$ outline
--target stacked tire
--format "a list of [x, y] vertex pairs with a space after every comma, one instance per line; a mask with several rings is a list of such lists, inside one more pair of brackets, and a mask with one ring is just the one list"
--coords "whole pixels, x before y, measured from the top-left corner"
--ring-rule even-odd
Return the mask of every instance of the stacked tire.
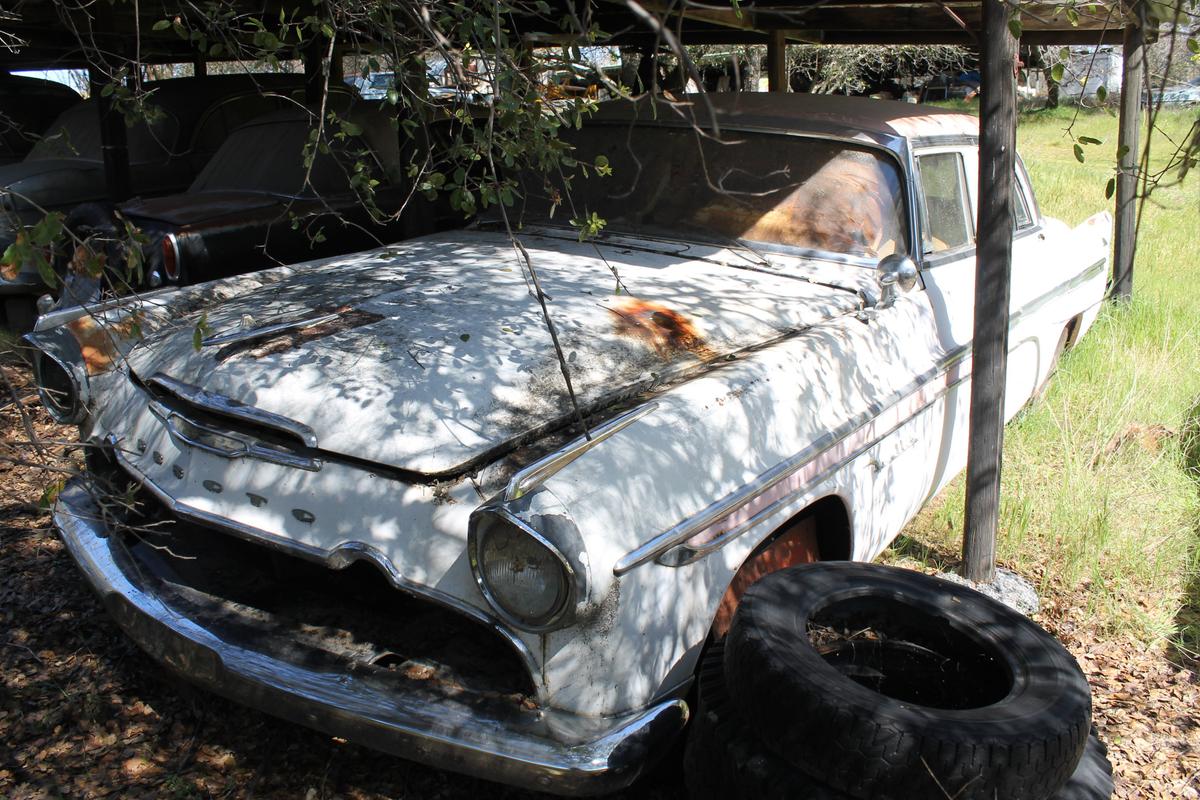
[[959, 800], [1105, 800], [1114, 788], [1105, 749], [1091, 728], [1090, 689], [1075, 660], [1054, 638], [1019, 613], [968, 588], [895, 567], [829, 561], [781, 570], [755, 583], [743, 597], [726, 640], [709, 647], [699, 674], [697, 711], [685, 755], [688, 787], [694, 798], [811, 798], [817, 800], [952, 798]]

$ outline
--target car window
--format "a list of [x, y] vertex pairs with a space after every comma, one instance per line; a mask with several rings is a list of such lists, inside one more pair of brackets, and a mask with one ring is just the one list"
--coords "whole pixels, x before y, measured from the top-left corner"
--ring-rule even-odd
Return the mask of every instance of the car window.
[[312, 188], [305, 189], [306, 168], [303, 157], [304, 148], [309, 138], [309, 127], [306, 119], [276, 119], [251, 123], [233, 132], [197, 177], [188, 191], [257, 191], [289, 196], [316, 193], [324, 195], [348, 193], [351, 189], [348, 178], [355, 160], [361, 152], [378, 180], [386, 180], [368, 148], [358, 137], [350, 137], [333, 151], [319, 154], [314, 160], [309, 178]]
[[923, 155], [917, 159], [924, 206], [924, 222], [922, 233], [924, 253], [934, 253], [954, 249], [970, 244], [972, 240], [971, 228], [965, 195], [965, 177], [961, 155], [954, 152]]
[[1033, 222], [1031, 213], [1025, 199], [1025, 197], [1018, 179], [1014, 176], [1012, 195], [1012, 202], [1014, 230], [1018, 231], [1032, 226]]
[[604, 178], [591, 169], [572, 181], [569, 194], [556, 194], [553, 184], [531, 174], [524, 178], [525, 222], [549, 221], [558, 224], [595, 213], [606, 220], [608, 231], [720, 241], [736, 238], [875, 259], [894, 252], [908, 252], [903, 184], [897, 164], [888, 155], [873, 148], [808, 137], [739, 132], [729, 134], [724, 142], [698, 136], [691, 129], [649, 125], [611, 126], [597, 124], [564, 135], [576, 159], [588, 165], [606, 158], [613, 174]]
[[[94, 102], [86, 101], [64, 111], [46, 131], [43, 137], [28, 154], [27, 160], [62, 158], [78, 158], [97, 161], [103, 160], [98, 110]], [[127, 129], [126, 137], [130, 164], [140, 164], [164, 162], [174, 150], [178, 133], [178, 121], [171, 115], [159, 109], [151, 122], [139, 121]]]
[[278, 95], [252, 93], [223, 100], [208, 111], [196, 130], [193, 139], [193, 152], [213, 154], [228, 137], [230, 132], [257, 117], [267, 113], [297, 107], [289, 98]]

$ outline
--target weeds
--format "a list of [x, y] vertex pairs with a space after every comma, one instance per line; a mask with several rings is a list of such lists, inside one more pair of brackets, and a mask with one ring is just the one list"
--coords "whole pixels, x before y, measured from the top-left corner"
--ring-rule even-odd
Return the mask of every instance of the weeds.
[[[1194, 295], [1200, 272], [1197, 211], [1200, 207], [1200, 182], [1191, 177], [1181, 185], [1160, 188], [1146, 209], [1139, 237], [1133, 302], [1106, 308], [1087, 336], [1065, 356], [1049, 390], [1007, 428], [997, 559], [1022, 573], [1039, 576], [1043, 589], [1074, 591], [1077, 602], [1086, 603], [1098, 629], [1117, 636], [1130, 636], [1146, 645], [1170, 644], [1184, 657], [1200, 652], [1200, 367], [1200, 319]], [[1042, 213], [1073, 225], [1107, 206], [1104, 192], [1112, 161], [1096, 157], [1078, 164], [1063, 132], [1074, 109], [1023, 114], [1018, 129], [1019, 147], [1033, 181]], [[910, 524], [892, 556], [921, 561], [961, 549], [963, 489], [960, 477]], [[1163, 160], [1194, 122], [1195, 111], [1163, 111], [1153, 145]], [[1081, 114], [1074, 132], [1099, 139], [1115, 156], [1117, 119], [1101, 111]]]

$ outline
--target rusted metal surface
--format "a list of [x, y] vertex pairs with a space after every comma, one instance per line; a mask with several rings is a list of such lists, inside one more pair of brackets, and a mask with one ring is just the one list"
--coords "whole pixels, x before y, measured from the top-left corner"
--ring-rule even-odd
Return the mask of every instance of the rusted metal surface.
[[627, 297], [608, 307], [615, 315], [614, 330], [617, 335], [638, 340], [653, 348], [661, 358], [668, 360], [683, 352], [688, 352], [706, 360], [715, 356], [697, 329], [696, 323], [685, 314], [661, 304], [631, 297]]
[[81, 317], [67, 324], [67, 328], [80, 345], [88, 375], [92, 376], [108, 372], [120, 357], [121, 345], [137, 338], [139, 330], [138, 316], [131, 312], [115, 323], [101, 323], [91, 316]]
[[815, 517], [809, 516], [796, 521], [790, 529], [780, 535], [765, 549], [746, 560], [734, 577], [721, 600], [712, 628], [716, 636], [721, 637], [727, 633], [742, 596], [749, 586], [771, 572], [799, 564], [819, 561], [820, 557]]

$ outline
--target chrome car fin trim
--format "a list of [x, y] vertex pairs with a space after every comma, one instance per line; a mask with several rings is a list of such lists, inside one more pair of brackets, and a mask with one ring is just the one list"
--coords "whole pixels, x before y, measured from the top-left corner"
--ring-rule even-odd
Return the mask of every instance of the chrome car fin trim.
[[933, 367], [885, 400], [874, 403], [833, 430], [828, 432], [804, 449], [762, 473], [758, 477], [619, 558], [613, 568], [614, 575], [620, 576], [641, 565], [659, 557], [664, 553], [717, 523], [794, 473], [877, 417], [881, 412], [936, 378], [947, 369], [970, 355], [970, 345], [965, 345], [954, 350]]
[[507, 484], [504, 494], [504, 501], [511, 501], [519, 498], [538, 486], [589, 450], [658, 408], [658, 401], [653, 401], [638, 408], [621, 415], [613, 419], [590, 432], [590, 437], [579, 437], [560, 449], [526, 466], [514, 474]]
[[367, 559], [382, 569], [389, 580], [397, 589], [427, 599], [470, 617], [494, 630], [515, 650], [532, 677], [542, 703], [544, 688], [537, 679], [542, 669], [528, 645], [499, 620], [483, 610], [434, 588], [412, 582], [401, 574], [386, 556], [368, 544], [360, 542], [346, 542], [329, 551], [198, 509], [177, 500], [159, 486], [126, 457], [118, 441], [110, 434], [105, 440], [119, 463], [133, 478], [144, 486], [173, 513], [184, 519], [224, 531], [239, 538], [318, 563], [331, 569], [341, 568], [359, 559]]
[[240, 342], [269, 336], [295, 329], [309, 327], [333, 321], [340, 318], [341, 314], [335, 312], [312, 317], [265, 325], [253, 328], [229, 332], [208, 337], [201, 340], [201, 346], [206, 347]]
[[[199, 422], [178, 411], [169, 408], [152, 399], [148, 405], [149, 410], [164, 426], [171, 437], [181, 444], [199, 449], [226, 459], [249, 458], [315, 472], [321, 470], [323, 463], [321, 459], [292, 453], [285, 450], [265, 446], [253, 438], [242, 433]], [[210, 440], [205, 442], [196, 432], [215, 438], [231, 440], [238, 448], [223, 447]], [[196, 431], [185, 430], [183, 424]]]
[[202, 409], [299, 437], [306, 446], [314, 448], [318, 447], [318, 440], [315, 432], [310, 426], [295, 420], [242, 403], [232, 399], [177, 380], [162, 373], [157, 373], [144, 381]]

